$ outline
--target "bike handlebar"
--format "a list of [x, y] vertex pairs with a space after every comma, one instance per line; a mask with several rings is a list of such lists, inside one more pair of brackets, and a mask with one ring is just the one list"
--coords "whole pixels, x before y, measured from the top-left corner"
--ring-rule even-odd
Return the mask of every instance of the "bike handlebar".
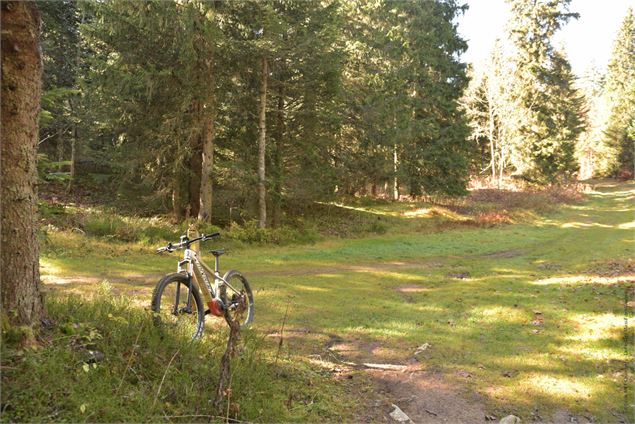
[[184, 248], [188, 248], [192, 244], [198, 241], [206, 241], [210, 239], [221, 235], [219, 232], [216, 232], [211, 234], [206, 235], [204, 234], [192, 240], [188, 239], [186, 235], [181, 236], [181, 241], [175, 244], [169, 243], [165, 246], [160, 248], [156, 251], [157, 254], [165, 252], [171, 252], [177, 249]]

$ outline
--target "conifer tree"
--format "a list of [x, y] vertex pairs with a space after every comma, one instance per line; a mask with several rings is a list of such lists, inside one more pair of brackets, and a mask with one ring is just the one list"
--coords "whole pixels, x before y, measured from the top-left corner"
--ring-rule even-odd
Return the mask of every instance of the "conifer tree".
[[568, 11], [570, 0], [512, 0], [511, 38], [516, 48], [515, 64], [514, 101], [524, 117], [515, 131], [514, 165], [519, 173], [538, 181], [551, 182], [561, 177], [569, 177], [578, 170], [573, 154], [575, 142], [583, 128], [582, 109], [582, 101], [573, 86], [573, 75], [565, 56], [554, 49], [552, 45], [552, 37], [567, 21], [579, 15]]
[[635, 140], [633, 136], [635, 125], [635, 22], [632, 8], [629, 9], [619, 30], [607, 68], [606, 82], [605, 89], [607, 106], [609, 110], [609, 114], [604, 131], [604, 143], [611, 152], [611, 159], [608, 166], [608, 171], [613, 174], [623, 171], [624, 175], [634, 176], [635, 172], [633, 156], [635, 147]]
[[[119, 152], [118, 160], [126, 164], [123, 181], [132, 189], [144, 185], [159, 193], [172, 192], [173, 214], [178, 218], [189, 216], [210, 220], [211, 199], [209, 179], [213, 149], [216, 84], [214, 63], [219, 32], [212, 3], [197, 1], [183, 3], [154, 1], [114, 1], [105, 3], [89, 3], [85, 5], [95, 16], [93, 25], [85, 32], [95, 51], [90, 78], [93, 82], [92, 89], [97, 93], [103, 93], [101, 107], [116, 141], [107, 148]], [[205, 180], [202, 179], [204, 158], [206, 167]], [[201, 196], [202, 185], [205, 193]]]

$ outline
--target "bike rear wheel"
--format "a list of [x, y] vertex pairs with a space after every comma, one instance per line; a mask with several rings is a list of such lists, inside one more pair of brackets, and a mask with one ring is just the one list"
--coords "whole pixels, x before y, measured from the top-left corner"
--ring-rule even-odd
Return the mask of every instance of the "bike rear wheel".
[[203, 331], [205, 314], [202, 300], [199, 292], [194, 283], [185, 275], [181, 273], [174, 273], [164, 276], [157, 284], [152, 295], [152, 309], [154, 313], [154, 319], [156, 324], [176, 334], [180, 334], [193, 339], [200, 337]]
[[220, 286], [220, 296], [228, 312], [229, 317], [232, 322], [239, 322], [242, 328], [249, 327], [253, 321], [254, 311], [254, 303], [252, 290], [246, 278], [238, 270], [229, 270], [222, 278], [229, 284]]

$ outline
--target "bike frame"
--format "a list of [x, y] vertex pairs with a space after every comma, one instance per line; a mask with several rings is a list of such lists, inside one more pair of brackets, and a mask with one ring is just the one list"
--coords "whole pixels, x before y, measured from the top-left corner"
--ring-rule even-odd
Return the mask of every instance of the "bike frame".
[[[220, 301], [220, 288], [224, 285], [237, 292], [237, 290], [233, 287], [220, 275], [219, 268], [219, 257], [215, 255], [215, 262], [213, 270], [199, 258], [197, 251], [192, 249], [185, 248], [183, 260], [178, 262], [177, 272], [181, 273], [185, 272], [188, 277], [188, 283], [191, 287], [192, 279], [201, 292], [206, 292], [210, 298], [215, 300]], [[188, 293], [187, 307], [191, 309], [191, 290]], [[214, 275], [214, 283], [211, 284], [207, 274]], [[177, 286], [177, 296], [175, 304], [178, 305], [179, 300], [178, 298], [179, 294], [178, 285]]]

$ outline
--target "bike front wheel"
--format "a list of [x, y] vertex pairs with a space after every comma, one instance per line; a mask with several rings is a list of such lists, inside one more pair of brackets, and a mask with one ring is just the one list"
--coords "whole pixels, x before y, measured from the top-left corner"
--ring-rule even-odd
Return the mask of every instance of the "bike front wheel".
[[191, 279], [181, 273], [173, 273], [165, 276], [157, 283], [152, 296], [152, 307], [155, 323], [162, 328], [168, 329], [172, 332], [196, 339], [203, 333], [205, 314], [200, 294]]
[[222, 277], [228, 284], [222, 284], [219, 290], [221, 299], [226, 308], [231, 321], [240, 323], [241, 328], [249, 327], [253, 321], [254, 313], [254, 302], [252, 290], [247, 280], [242, 273], [236, 270], [230, 270]]

